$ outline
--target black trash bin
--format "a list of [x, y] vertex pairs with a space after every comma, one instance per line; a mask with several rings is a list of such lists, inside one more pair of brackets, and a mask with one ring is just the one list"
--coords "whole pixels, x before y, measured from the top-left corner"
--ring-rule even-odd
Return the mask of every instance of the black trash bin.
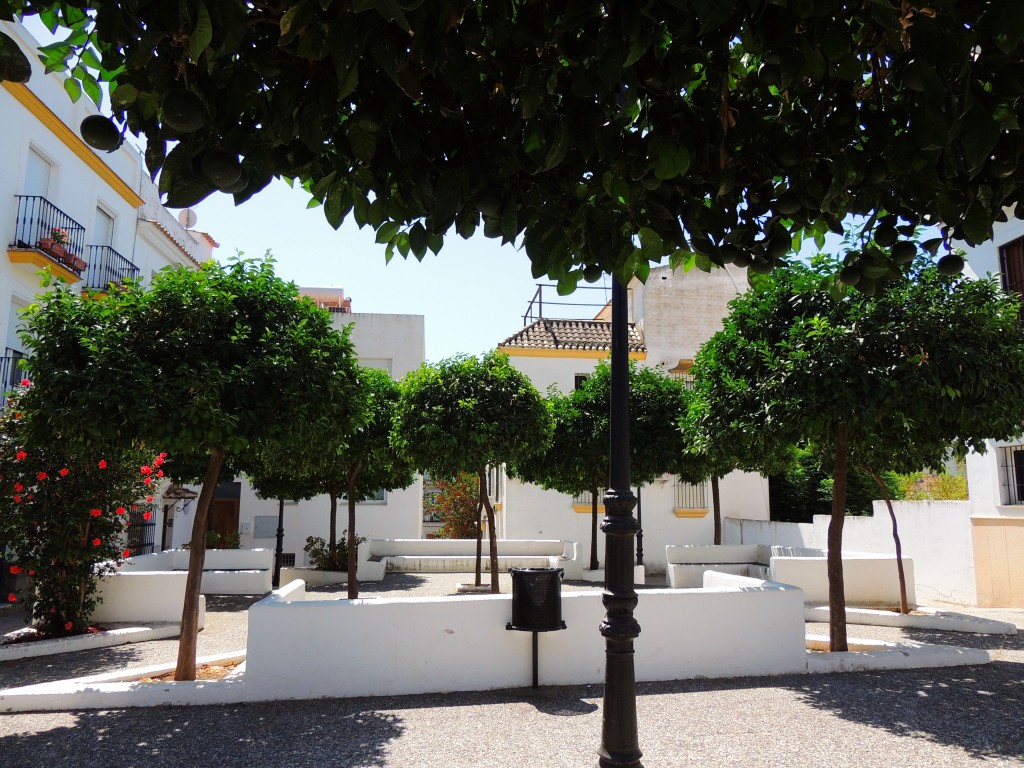
[[512, 621], [506, 624], [506, 630], [532, 631], [532, 686], [535, 690], [538, 686], [538, 633], [566, 629], [566, 625], [561, 616], [561, 582], [564, 570], [556, 568], [514, 568], [509, 570], [512, 576]]
[[555, 631], [567, 628], [561, 617], [561, 582], [564, 570], [556, 568], [514, 568], [510, 570], [512, 578], [512, 620], [508, 626], [509, 629], [538, 632]]

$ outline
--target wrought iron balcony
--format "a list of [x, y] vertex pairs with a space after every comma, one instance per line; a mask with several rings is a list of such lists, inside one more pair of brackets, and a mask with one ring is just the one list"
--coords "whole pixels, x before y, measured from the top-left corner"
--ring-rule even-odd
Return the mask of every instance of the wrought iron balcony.
[[[85, 227], [52, 204], [45, 197], [17, 195], [18, 205], [15, 233], [9, 248], [16, 249], [31, 249], [46, 255], [49, 259], [75, 274], [80, 276], [85, 267], [85, 262], [80, 259], [85, 247]], [[53, 246], [44, 247], [48, 240], [54, 240], [54, 230], [63, 230], [68, 240], [61, 249]]]
[[140, 268], [110, 246], [90, 245], [88, 249], [87, 287], [93, 290], [106, 291], [113, 284], [119, 284], [128, 279], [134, 279], [139, 276]]

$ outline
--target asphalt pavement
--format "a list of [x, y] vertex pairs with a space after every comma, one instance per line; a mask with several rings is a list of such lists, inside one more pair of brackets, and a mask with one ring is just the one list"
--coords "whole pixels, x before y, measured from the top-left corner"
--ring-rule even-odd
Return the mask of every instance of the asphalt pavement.
[[[226, 768], [391, 767], [497, 768], [594, 766], [601, 733], [601, 685], [449, 694], [278, 702], [242, 705], [0, 715], [0, 768], [156, 768], [186, 766]], [[966, 645], [991, 649], [996, 660], [985, 666], [901, 671], [644, 683], [637, 686], [638, 729], [644, 765], [763, 768], [790, 766], [861, 768], [1024, 765], [1024, 636], [991, 636], [851, 626], [851, 636]], [[174, 658], [177, 641], [170, 640], [0, 664], [0, 688]], [[245, 610], [254, 598], [210, 598], [205, 629], [200, 635], [200, 654], [244, 648]], [[391, 574], [381, 585], [365, 585], [364, 594], [448, 594], [450, 577]], [[972, 611], [1024, 627], [1024, 611]], [[824, 625], [808, 625], [808, 632], [828, 632]], [[591, 587], [568, 583], [566, 589]]]

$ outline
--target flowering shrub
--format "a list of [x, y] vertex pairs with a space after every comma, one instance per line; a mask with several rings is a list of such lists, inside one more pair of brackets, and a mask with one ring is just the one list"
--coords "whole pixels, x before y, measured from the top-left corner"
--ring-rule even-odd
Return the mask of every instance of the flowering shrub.
[[[323, 538], [309, 536], [303, 549], [307, 553], [311, 568], [318, 570], [343, 571], [348, 571], [348, 561], [347, 530], [342, 533], [335, 546], [331, 548]], [[365, 537], [356, 536], [356, 548], [366, 541]]]
[[131, 554], [125, 547], [128, 510], [139, 511], [144, 519], [152, 515], [153, 485], [144, 481], [157, 473], [164, 462], [164, 454], [154, 457], [138, 450], [98, 455], [68, 450], [55, 439], [42, 444], [34, 441], [25, 425], [32, 415], [20, 413], [17, 392], [0, 418], [0, 541], [5, 541], [14, 552], [14, 564], [9, 566], [12, 574], [26, 573], [32, 585], [22, 596], [11, 593], [5, 596], [7, 602], [23, 601], [34, 626], [47, 635], [61, 636], [84, 631], [98, 602], [96, 595], [98, 576], [112, 570]]
[[462, 539], [475, 539], [477, 535], [479, 484], [477, 476], [470, 473], [461, 473], [454, 481], [436, 480], [438, 492], [426, 500], [426, 512], [434, 513], [443, 525], [435, 534], [435, 538]]
[[65, 229], [58, 227], [53, 227], [51, 230], [51, 237], [54, 242], [61, 245], [67, 245], [69, 241], [69, 237], [67, 232]]

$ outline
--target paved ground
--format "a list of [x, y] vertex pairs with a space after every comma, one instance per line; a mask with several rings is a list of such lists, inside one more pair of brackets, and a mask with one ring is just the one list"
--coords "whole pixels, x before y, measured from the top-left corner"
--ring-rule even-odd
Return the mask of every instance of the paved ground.
[[[353, 766], [476, 768], [592, 766], [601, 734], [601, 686], [438, 695], [326, 700], [226, 706], [0, 715], [0, 768], [216, 766], [220, 768]], [[987, 666], [900, 672], [687, 681], [638, 685], [638, 721], [645, 766], [861, 768], [1024, 765], [1024, 636], [983, 636], [859, 627], [851, 635], [968, 645], [994, 650], [997, 661]], [[174, 657], [175, 641], [158, 641], [135, 646], [0, 664], [0, 687]], [[219, 598], [210, 600], [207, 628], [200, 636], [200, 653], [233, 650], [244, 645], [246, 599]], [[367, 585], [366, 594], [447, 594], [450, 577], [390, 576], [382, 585]], [[1024, 612], [979, 612], [988, 615], [1024, 626]], [[808, 632], [826, 632], [825, 625], [808, 625]]]

